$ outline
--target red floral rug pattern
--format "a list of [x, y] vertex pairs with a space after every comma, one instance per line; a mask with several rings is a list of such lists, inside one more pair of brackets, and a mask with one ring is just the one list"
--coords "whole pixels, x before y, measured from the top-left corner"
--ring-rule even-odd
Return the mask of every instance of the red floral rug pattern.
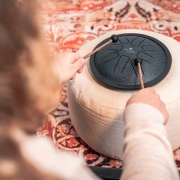
[[[76, 51], [85, 43], [109, 31], [124, 29], [142, 29], [164, 34], [173, 38], [180, 42], [180, 0], [102, 0], [44, 0], [39, 9], [39, 17], [42, 28], [48, 42], [53, 55], [59, 52], [72, 51]], [[102, 155], [94, 151], [83, 142], [76, 132], [72, 125], [68, 109], [68, 98], [66, 92], [66, 86], [64, 86], [63, 96], [65, 101], [57, 107], [54, 111], [50, 113], [44, 128], [38, 132], [38, 136], [49, 136], [59, 149], [66, 150], [72, 152], [76, 152], [80, 154], [83, 154], [88, 166], [112, 167], [117, 168], [122, 167], [122, 162]], [[180, 169], [180, 148], [174, 152], [174, 154], [178, 169]]]

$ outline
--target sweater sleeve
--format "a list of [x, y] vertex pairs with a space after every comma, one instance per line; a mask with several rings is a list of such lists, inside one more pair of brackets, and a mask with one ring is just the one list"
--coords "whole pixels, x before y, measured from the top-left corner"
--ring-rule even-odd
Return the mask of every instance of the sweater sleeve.
[[130, 105], [126, 108], [124, 113], [125, 135], [123, 151], [124, 156], [123, 159], [124, 164], [123, 165], [124, 169], [123, 174], [121, 178], [123, 180], [145, 180], [143, 179], [150, 180], [178, 180], [179, 178], [177, 168], [176, 168], [170, 143], [167, 138], [167, 133], [164, 124], [164, 118], [160, 111], [153, 107], [149, 105], [140, 103], [135, 103]]
[[56, 179], [71, 180], [100, 180], [96, 175], [92, 173], [90, 169], [85, 166], [85, 163], [82, 157], [72, 153], [63, 151], [56, 149], [54, 145], [49, 139], [45, 137], [41, 137], [37, 138], [36, 136], [33, 136], [26, 138], [23, 140], [21, 140], [20, 147], [21, 152], [23, 157], [33, 166], [38, 170], [41, 172], [45, 173], [45, 172], [56, 177], [58, 178]]

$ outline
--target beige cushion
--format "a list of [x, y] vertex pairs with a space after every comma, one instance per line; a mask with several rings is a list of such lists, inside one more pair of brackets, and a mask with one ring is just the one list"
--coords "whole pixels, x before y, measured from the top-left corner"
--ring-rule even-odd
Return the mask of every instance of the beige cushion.
[[[124, 125], [122, 119], [123, 111], [127, 101], [136, 91], [126, 91], [109, 89], [103, 86], [96, 81], [91, 72], [89, 64], [89, 58], [88, 58], [83, 71], [81, 75], [77, 75], [76, 79], [68, 82], [68, 98], [70, 114], [74, 127], [81, 138], [91, 147], [98, 152], [113, 158], [122, 159], [123, 136], [124, 130]], [[97, 44], [114, 34], [133, 33], [139, 33], [151, 36], [159, 40], [167, 46], [172, 56], [172, 66], [167, 76], [159, 83], [153, 87], [157, 92], [165, 103], [170, 116], [168, 124], [166, 126], [171, 144], [174, 150], [180, 146], [180, 75], [180, 44], [172, 38], [163, 35], [148, 31], [138, 30], [120, 30], [118, 31], [109, 32], [87, 43], [80, 48], [78, 52], [83, 56], [92, 51]]]

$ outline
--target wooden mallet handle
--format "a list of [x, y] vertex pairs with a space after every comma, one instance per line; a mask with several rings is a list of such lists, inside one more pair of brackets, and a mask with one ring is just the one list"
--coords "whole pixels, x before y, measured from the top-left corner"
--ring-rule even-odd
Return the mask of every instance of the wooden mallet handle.
[[142, 61], [140, 58], [136, 58], [134, 61], [135, 63], [138, 67], [139, 81], [140, 81], [141, 89], [144, 89], [144, 86], [143, 77], [141, 65]]
[[94, 50], [83, 57], [85, 59], [92, 55], [103, 48], [104, 47], [111, 43], [112, 41], [114, 43], [118, 41], [118, 36], [116, 35], [112, 35], [110, 40], [100, 46]]

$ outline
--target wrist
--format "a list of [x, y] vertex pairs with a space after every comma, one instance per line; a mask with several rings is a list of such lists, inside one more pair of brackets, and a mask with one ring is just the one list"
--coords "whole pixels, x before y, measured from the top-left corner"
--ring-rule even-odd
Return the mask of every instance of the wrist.
[[54, 60], [51, 66], [52, 70], [54, 74], [57, 78], [60, 85], [63, 84], [62, 75], [61, 76], [61, 71], [57, 62], [55, 61]]
[[162, 113], [157, 109], [152, 106], [148, 105], [149, 104], [139, 103], [133, 103], [129, 105], [125, 108], [123, 119], [125, 123], [129, 122], [130, 121], [142, 120], [143, 121], [152, 121], [152, 122], [165, 124], [165, 119]]

